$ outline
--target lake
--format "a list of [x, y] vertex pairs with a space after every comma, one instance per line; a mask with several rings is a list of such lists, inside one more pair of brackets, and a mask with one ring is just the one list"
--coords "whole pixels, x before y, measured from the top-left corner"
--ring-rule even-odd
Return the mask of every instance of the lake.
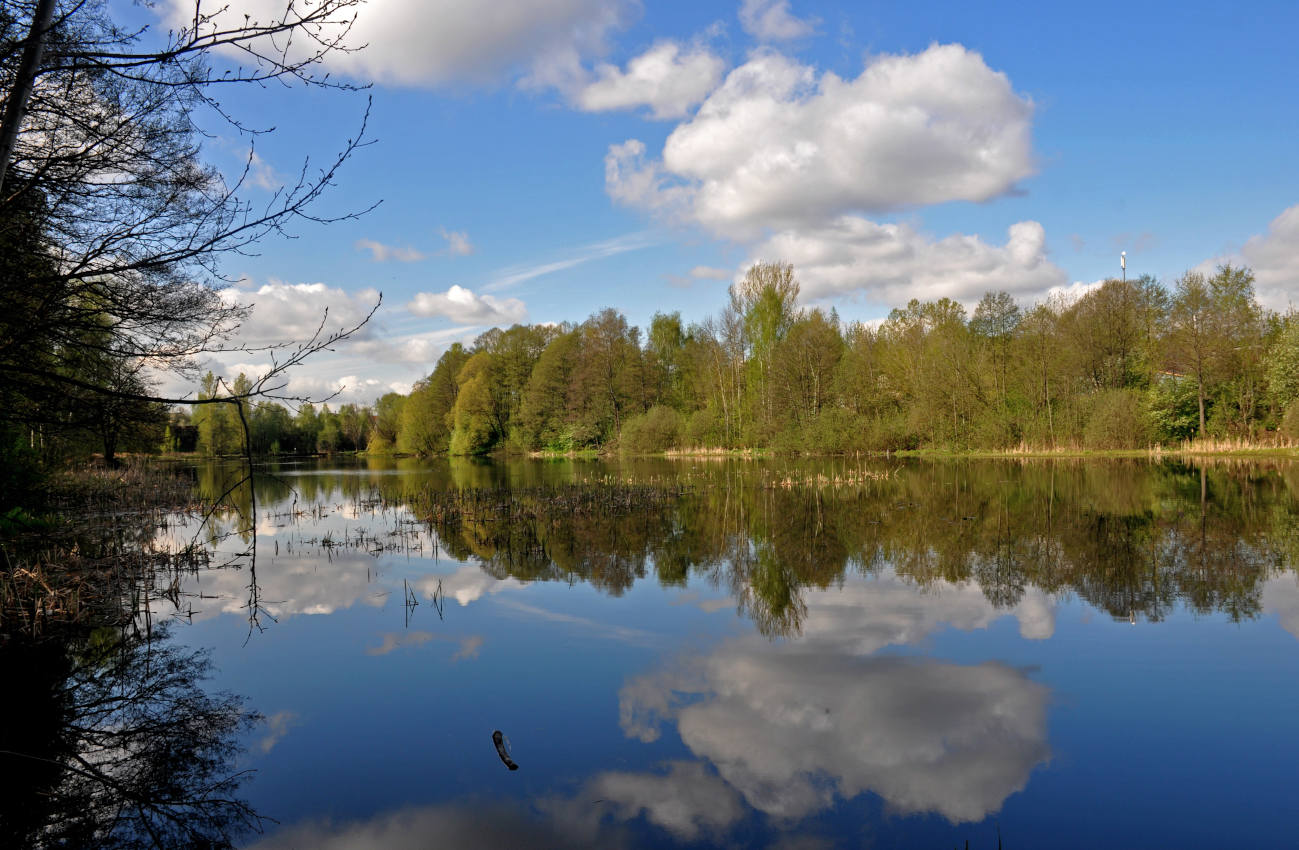
[[[158, 537], [164, 547], [205, 538], [212, 554], [208, 566], [159, 578], [137, 617], [179, 651], [205, 653], [212, 663], [204, 693], [229, 692], [264, 719], [230, 734], [235, 769], [254, 771], [239, 793], [269, 823], [243, 841], [249, 847], [927, 847], [942, 848], [1279, 846], [1294, 843], [1293, 780], [1299, 760], [1299, 465], [1277, 463], [1032, 460], [948, 462], [857, 460], [432, 461], [372, 459], [260, 465], [254, 491], [236, 487], [232, 501], [257, 522], [254, 536], [236, 512], [176, 519]], [[199, 490], [212, 499], [234, 482], [238, 467], [211, 465], [194, 470]]]

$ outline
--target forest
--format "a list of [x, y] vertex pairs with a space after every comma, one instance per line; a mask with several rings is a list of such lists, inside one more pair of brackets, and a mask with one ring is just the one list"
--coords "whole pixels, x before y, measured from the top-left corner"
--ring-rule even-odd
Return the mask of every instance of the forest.
[[[1258, 305], [1251, 270], [1224, 264], [1212, 276], [1189, 271], [1168, 288], [1152, 277], [1105, 281], [1072, 300], [1061, 296], [1025, 306], [1005, 292], [987, 292], [971, 313], [953, 300], [911, 301], [879, 323], [843, 322], [834, 309], [800, 307], [797, 274], [789, 264], [753, 265], [717, 315], [687, 326], [678, 313], [657, 313], [644, 333], [611, 307], [580, 323], [492, 328], [467, 345], [453, 344], [408, 395], [388, 393], [369, 406], [287, 408], [274, 402], [251, 405], [247, 419], [254, 454], [350, 450], [419, 455], [599, 451], [642, 453], [753, 449], [805, 453], [917, 450], [1124, 450], [1203, 439], [1270, 445], [1299, 440], [1299, 315], [1280, 315]], [[171, 417], [164, 448], [181, 449], [180, 435], [189, 429], [196, 450], [206, 454], [240, 453], [244, 435], [236, 412], [230, 405], [203, 405]], [[217, 378], [207, 375], [200, 399], [218, 396]], [[233, 386], [236, 394], [248, 388], [242, 376]]]

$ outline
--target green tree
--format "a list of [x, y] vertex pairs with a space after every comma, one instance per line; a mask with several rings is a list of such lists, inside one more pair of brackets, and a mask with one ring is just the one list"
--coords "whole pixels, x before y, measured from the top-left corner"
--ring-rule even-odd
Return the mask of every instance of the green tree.
[[499, 403], [499, 395], [493, 392], [493, 383], [497, 378], [493, 355], [481, 350], [470, 357], [457, 375], [458, 393], [452, 411], [452, 429], [449, 449], [452, 454], [461, 455], [483, 454], [491, 450], [505, 435], [504, 411]]
[[1261, 385], [1262, 314], [1253, 297], [1253, 275], [1249, 270], [1223, 265], [1211, 279], [1198, 272], [1187, 272], [1178, 280], [1170, 309], [1168, 343], [1170, 365], [1194, 381], [1196, 386], [1200, 437], [1205, 437], [1209, 399], [1231, 384], [1235, 385], [1232, 399], [1242, 423], [1252, 417]]
[[407, 397], [395, 392], [388, 392], [375, 401], [375, 420], [371, 438], [366, 448], [371, 451], [390, 451], [397, 445], [401, 424], [401, 416]]
[[568, 391], [568, 419], [573, 428], [574, 440], [578, 445], [599, 446], [609, 442], [618, 434], [625, 419], [646, 410], [646, 385], [638, 329], [629, 325], [623, 315], [610, 308], [593, 315], [579, 329], [580, 341]]
[[772, 379], [776, 348], [799, 317], [796, 305], [800, 288], [791, 265], [782, 263], [760, 263], [751, 267], [742, 282], [730, 287], [731, 309], [740, 317], [747, 360], [746, 400], [754, 430], [749, 438], [760, 443], [770, 438], [776, 427], [776, 397]]
[[997, 380], [997, 392], [1004, 407], [1008, 393], [1009, 350], [1011, 341], [1021, 321], [1021, 312], [1013, 297], [1004, 291], [994, 292], [988, 291], [978, 304], [970, 321], [970, 330], [977, 337], [985, 340], [990, 349], [991, 357]]
[[445, 453], [449, 447], [451, 432], [451, 415], [459, 390], [457, 376], [471, 356], [461, 343], [454, 343], [439, 359], [428, 379], [417, 382], [402, 408], [397, 445], [400, 451], [424, 456]]
[[1299, 314], [1291, 313], [1283, 320], [1282, 329], [1268, 350], [1266, 373], [1268, 389], [1277, 410], [1284, 411], [1299, 399]]
[[569, 405], [568, 398], [582, 336], [579, 331], [574, 330], [562, 333], [554, 338], [541, 353], [529, 378], [515, 423], [519, 444], [526, 449], [547, 449], [565, 451], [574, 448], [571, 424], [568, 418]]

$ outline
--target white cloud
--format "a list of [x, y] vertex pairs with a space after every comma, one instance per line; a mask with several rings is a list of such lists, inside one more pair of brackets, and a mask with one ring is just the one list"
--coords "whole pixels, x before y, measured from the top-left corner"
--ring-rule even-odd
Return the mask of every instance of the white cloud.
[[274, 191], [282, 188], [284, 182], [282, 177], [275, 171], [273, 167], [254, 152], [249, 155], [247, 179], [251, 185], [270, 191]]
[[800, 38], [813, 34], [818, 20], [814, 18], [805, 20], [794, 17], [790, 12], [788, 0], [743, 0], [738, 13], [742, 28], [753, 37], [761, 41], [776, 41]]
[[578, 106], [585, 111], [601, 111], [649, 107], [653, 118], [665, 119], [682, 117], [718, 85], [724, 68], [724, 61], [700, 45], [685, 51], [674, 41], [662, 41], [629, 62], [625, 71], [611, 64], [599, 64], [595, 70], [595, 78], [581, 89], [575, 99]]
[[[306, 283], [290, 284], [277, 281], [252, 289], [245, 280], [240, 285], [222, 290], [221, 297], [228, 303], [246, 304], [252, 307], [251, 315], [240, 325], [234, 339], [237, 344], [253, 346], [305, 340], [311, 337], [325, 318], [322, 335], [353, 327], [362, 322], [379, 301], [379, 292], [371, 287], [352, 292], [320, 283]], [[374, 333], [374, 326], [368, 323], [353, 336], [354, 340], [369, 339]]]
[[806, 300], [840, 296], [859, 296], [877, 303], [897, 306], [913, 298], [928, 300], [947, 297], [963, 302], [974, 302], [988, 290], [1004, 290], [1021, 297], [1040, 296], [1068, 281], [1064, 272], [1047, 258], [1044, 229], [1038, 222], [1026, 221], [1011, 225], [1004, 246], [988, 244], [976, 236], [954, 235], [935, 240], [905, 224], [879, 224], [857, 216], [843, 216], [827, 226], [779, 231], [753, 249], [751, 261], [776, 260], [793, 263]]
[[455, 256], [466, 256], [474, 253], [474, 248], [466, 231], [448, 231], [444, 226], [438, 230], [447, 243], [446, 253]]
[[365, 238], [357, 240], [355, 246], [358, 250], [369, 251], [373, 262], [415, 262], [425, 259], [426, 255], [411, 246], [391, 246]]
[[459, 326], [431, 332], [424, 332], [364, 340], [349, 347], [348, 353], [372, 362], [393, 363], [433, 363], [454, 342], [468, 343], [477, 335], [478, 326]]
[[527, 316], [526, 305], [518, 298], [500, 298], [490, 295], [479, 295], [458, 285], [452, 285], [445, 293], [419, 292], [405, 307], [410, 312], [421, 317], [444, 317], [461, 324], [484, 325], [510, 325], [525, 321]]
[[700, 265], [692, 268], [689, 273], [692, 278], [699, 279], [708, 279], [721, 280], [726, 279], [732, 276], [732, 272], [726, 269]]
[[956, 200], [985, 201], [1014, 190], [1017, 183], [1034, 172], [1031, 138], [1032, 101], [1015, 93], [1006, 75], [988, 68], [979, 54], [958, 45], [935, 45], [918, 54], [876, 57], [854, 81], [827, 72], [818, 77], [816, 70], [772, 51], [761, 51], [727, 76], [691, 119], [675, 128], [665, 143], [661, 161], [646, 161], [644, 145], [636, 139], [611, 147], [606, 158], [606, 189], [613, 199], [703, 225], [718, 234], [750, 239], [766, 229], [824, 224], [848, 212], [879, 212]]
[[1260, 303], [1269, 308], [1283, 311], [1299, 307], [1299, 214], [1299, 203], [1288, 208], [1270, 222], [1267, 233], [1251, 237], [1237, 254], [1222, 256], [1203, 262], [1197, 269], [1211, 275], [1219, 265], [1229, 262], [1250, 267], [1256, 278], [1256, 295]]
[[[328, 70], [360, 80], [412, 86], [439, 86], [463, 83], [491, 85], [524, 73], [539, 85], [557, 83], [584, 58], [604, 53], [608, 33], [624, 24], [638, 6], [629, 0], [498, 0], [486, 8], [477, 0], [370, 0], [358, 10], [347, 44], [364, 48], [351, 53], [335, 52], [329, 57]], [[245, 14], [265, 22], [284, 12], [284, 0], [234, 0], [212, 21], [215, 26], [243, 25]], [[168, 24], [182, 26], [193, 20], [193, 3], [186, 0], [169, 0], [165, 14]], [[293, 55], [301, 55], [315, 45], [299, 34]], [[334, 25], [321, 34], [329, 38], [341, 31]]]
[[1052, 287], [1046, 292], [1043, 301], [1067, 305], [1075, 303], [1089, 292], [1100, 288], [1105, 282], [1104, 278], [1089, 282], [1081, 281], [1074, 281], [1067, 285], [1060, 285]]

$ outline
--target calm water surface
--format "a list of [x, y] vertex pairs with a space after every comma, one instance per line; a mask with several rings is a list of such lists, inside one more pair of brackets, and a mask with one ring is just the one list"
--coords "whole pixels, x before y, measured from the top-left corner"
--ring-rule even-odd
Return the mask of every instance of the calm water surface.
[[[1125, 847], [1289, 846], [1297, 839], [1292, 794], [1299, 757], [1299, 466], [1122, 462], [857, 463], [853, 462], [407, 462], [269, 464], [256, 481], [256, 560], [190, 575], [149, 606], [154, 623], [172, 619], [171, 641], [211, 651], [215, 687], [240, 695], [267, 719], [243, 737], [239, 766], [257, 771], [243, 793], [257, 811], [276, 820], [249, 847], [947, 847]], [[214, 522], [213, 545], [230, 558], [253, 542], [232, 513]], [[222, 492], [231, 470], [208, 466], [197, 473], [209, 496]], [[501, 729], [517, 771], [507, 770], [492, 741]]]

